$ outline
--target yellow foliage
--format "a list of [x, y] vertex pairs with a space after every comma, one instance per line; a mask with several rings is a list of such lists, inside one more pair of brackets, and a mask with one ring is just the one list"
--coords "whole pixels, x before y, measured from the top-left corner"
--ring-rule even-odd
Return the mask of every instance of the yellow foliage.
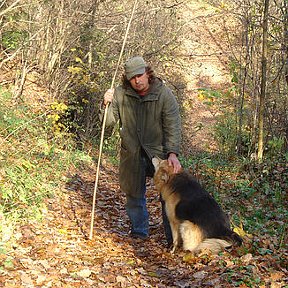
[[77, 57], [75, 57], [75, 61], [79, 63], [83, 64], [83, 60], [82, 62], [81, 58]]
[[53, 102], [50, 106], [52, 110], [52, 113], [46, 117], [52, 122], [52, 124], [54, 133], [56, 134], [60, 134], [61, 132], [61, 131], [65, 130], [66, 126], [62, 123], [60, 122], [61, 120], [61, 116], [65, 115], [65, 113], [68, 109], [69, 108], [65, 103], [59, 102], [55, 101], [57, 102]]
[[198, 94], [198, 98], [201, 100], [204, 100], [206, 98], [204, 93], [202, 92], [204, 91], [200, 91]]
[[65, 229], [58, 229], [58, 231], [59, 233], [64, 235], [68, 235], [70, 233]]
[[60, 118], [61, 117], [57, 114], [50, 114], [52, 115], [48, 115], [48, 119], [51, 119], [52, 121], [52, 123], [56, 123]]
[[54, 102], [51, 104], [51, 108], [56, 111], [65, 112], [68, 108], [68, 106], [64, 103]]
[[89, 102], [87, 99], [83, 98], [82, 99], [82, 103], [86, 104], [90, 103]]
[[194, 257], [193, 253], [185, 253], [185, 255], [183, 257], [183, 261], [187, 263], [190, 263], [195, 261], [195, 255]]
[[220, 5], [219, 5], [221, 9], [227, 9], [228, 7], [227, 3], [225, 1], [221, 1]]
[[80, 74], [81, 71], [82, 73], [83, 69], [80, 67], [79, 67], [75, 66], [77, 67], [71, 66], [68, 67], [68, 72], [72, 73], [73, 75]]
[[245, 232], [243, 228], [241, 227], [235, 227], [233, 230], [233, 232], [237, 233], [240, 237], [245, 237], [243, 236], [251, 237], [252, 235]]

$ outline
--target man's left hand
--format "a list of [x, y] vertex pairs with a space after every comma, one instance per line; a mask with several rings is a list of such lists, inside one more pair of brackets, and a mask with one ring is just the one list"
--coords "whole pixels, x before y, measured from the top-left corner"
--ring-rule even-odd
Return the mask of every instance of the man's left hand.
[[182, 168], [179, 160], [178, 159], [176, 154], [174, 153], [170, 153], [168, 159], [167, 158], [169, 166], [173, 166], [174, 169], [173, 172], [176, 173], [180, 172], [181, 168]]

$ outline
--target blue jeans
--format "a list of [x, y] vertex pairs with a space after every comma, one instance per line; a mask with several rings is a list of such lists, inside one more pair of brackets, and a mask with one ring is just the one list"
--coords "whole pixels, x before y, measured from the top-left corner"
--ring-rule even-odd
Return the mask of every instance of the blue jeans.
[[126, 210], [131, 223], [131, 233], [143, 236], [149, 236], [149, 217], [147, 208], [146, 203], [146, 178], [148, 166], [149, 165], [148, 160], [142, 152], [141, 154], [141, 165], [142, 169], [141, 182], [141, 186], [140, 193], [133, 195], [126, 194]]

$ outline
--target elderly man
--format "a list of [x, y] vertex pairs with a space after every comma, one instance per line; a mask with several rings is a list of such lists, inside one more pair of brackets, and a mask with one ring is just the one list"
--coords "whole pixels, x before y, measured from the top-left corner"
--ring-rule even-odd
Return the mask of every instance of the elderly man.
[[[126, 206], [126, 210], [131, 223], [131, 236], [135, 238], [146, 239], [149, 234], [149, 226], [145, 195], [146, 189], [146, 177], [153, 177], [154, 169], [151, 160], [153, 156], [157, 156], [163, 159], [168, 159], [170, 165], [172, 165], [176, 174], [180, 170], [181, 165], [177, 157], [179, 153], [181, 137], [181, 124], [179, 110], [177, 102], [171, 90], [165, 85], [161, 79], [155, 76], [153, 70], [146, 63], [142, 57], [138, 56], [128, 59], [124, 66], [125, 72], [123, 76], [123, 84], [115, 89], [109, 89], [104, 96], [104, 104], [111, 103], [108, 109], [106, 126], [114, 125], [119, 119], [120, 125], [121, 148], [120, 157], [119, 179], [121, 191], [125, 192], [127, 201]], [[167, 240], [170, 246], [172, 240], [170, 227], [162, 204], [163, 222]]]

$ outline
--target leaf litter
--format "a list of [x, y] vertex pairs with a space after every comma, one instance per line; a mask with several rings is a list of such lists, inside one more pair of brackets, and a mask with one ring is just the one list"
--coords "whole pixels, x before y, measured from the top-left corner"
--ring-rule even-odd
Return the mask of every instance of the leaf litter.
[[[236, 250], [215, 256], [204, 254], [196, 257], [180, 250], [173, 256], [167, 248], [161, 223], [161, 209], [158, 195], [151, 184], [147, 192], [151, 229], [149, 239], [145, 241], [129, 238], [129, 224], [124, 207], [125, 199], [118, 186], [117, 167], [110, 164], [101, 175], [98, 186], [94, 227], [92, 240], [88, 239], [90, 226], [92, 202], [94, 187], [94, 175], [90, 168], [75, 172], [57, 197], [46, 200], [47, 211], [44, 220], [40, 223], [32, 222], [20, 227], [12, 249], [0, 254], [0, 287], [137, 287], [284, 287], [287, 279], [287, 269], [278, 258], [287, 256], [287, 251], [277, 251], [266, 238], [261, 239], [261, 235], [245, 238], [244, 245]], [[269, 247], [272, 253], [260, 253], [253, 248], [253, 241], [264, 243], [262, 248]]]

